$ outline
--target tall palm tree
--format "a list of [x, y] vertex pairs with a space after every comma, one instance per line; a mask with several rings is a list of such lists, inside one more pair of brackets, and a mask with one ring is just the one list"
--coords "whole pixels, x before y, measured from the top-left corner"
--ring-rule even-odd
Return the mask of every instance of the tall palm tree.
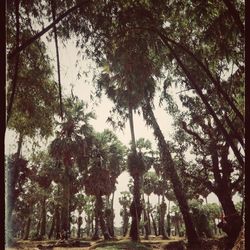
[[88, 152], [88, 148], [91, 144], [92, 132], [93, 130], [89, 123], [89, 119], [94, 118], [94, 114], [91, 112], [86, 113], [86, 105], [76, 97], [72, 96], [72, 98], [67, 98], [64, 103], [65, 108], [64, 112], [65, 116], [63, 120], [60, 125], [61, 130], [57, 134], [56, 138], [52, 142], [50, 145], [50, 153], [52, 157], [58, 161], [63, 165], [64, 169], [63, 179], [61, 181], [63, 185], [63, 195], [61, 220], [62, 224], [61, 228], [63, 237], [67, 239], [69, 237], [70, 229], [70, 206], [70, 186], [72, 174], [72, 168], [76, 165], [78, 165], [79, 169], [82, 170], [87, 166], [89, 157]]

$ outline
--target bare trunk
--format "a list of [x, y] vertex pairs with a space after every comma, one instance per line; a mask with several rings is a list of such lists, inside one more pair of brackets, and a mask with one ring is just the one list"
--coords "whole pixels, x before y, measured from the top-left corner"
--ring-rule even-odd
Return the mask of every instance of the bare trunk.
[[169, 147], [165, 140], [163, 135], [153, 113], [152, 109], [148, 100], [142, 107], [144, 119], [145, 119], [147, 123], [153, 127], [155, 136], [158, 140], [158, 146], [161, 153], [162, 159], [162, 163], [166, 171], [170, 173], [170, 179], [173, 185], [174, 192], [178, 202], [182, 214], [184, 219], [186, 230], [188, 240], [189, 244], [194, 244], [199, 242], [199, 238], [196, 231], [190, 214], [186, 196], [184, 192], [178, 175], [172, 157], [170, 153]]
[[69, 238], [70, 228], [70, 216], [69, 218], [70, 213], [69, 209], [70, 195], [70, 183], [68, 171], [68, 167], [65, 166], [65, 173], [64, 177], [65, 179], [63, 185], [63, 197], [61, 213], [61, 235], [62, 239], [67, 239]]
[[25, 234], [23, 240], [28, 240], [30, 231], [31, 219], [32, 218], [28, 217], [26, 225]]
[[44, 237], [46, 233], [46, 197], [44, 196], [41, 203], [42, 208], [41, 215], [41, 221], [40, 236], [43, 237]]

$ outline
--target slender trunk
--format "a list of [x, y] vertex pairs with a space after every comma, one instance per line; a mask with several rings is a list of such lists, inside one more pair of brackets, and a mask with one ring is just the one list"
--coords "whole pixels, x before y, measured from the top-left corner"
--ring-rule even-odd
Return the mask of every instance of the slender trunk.
[[148, 195], [147, 199], [148, 197], [147, 204], [147, 211], [148, 225], [149, 234], [151, 234], [151, 225], [150, 214], [150, 210], [149, 212], [150, 208], [150, 204], [149, 195]]
[[171, 235], [171, 219], [170, 221], [171, 218], [169, 213], [168, 212], [167, 219], [167, 233], [170, 238]]
[[144, 223], [145, 235], [145, 239], [148, 240], [149, 238], [149, 228], [148, 223], [149, 225], [148, 219], [147, 212], [145, 208], [143, 209]]
[[[12, 243], [13, 236], [13, 220], [12, 215], [18, 195], [15, 194], [15, 189], [17, 184], [19, 173], [19, 166], [16, 164], [12, 164], [12, 167], [9, 166], [8, 170], [7, 168], [7, 197], [6, 218], [6, 233], [7, 245]], [[23, 140], [23, 136], [20, 132], [17, 148], [17, 153], [12, 157], [15, 157], [14, 161], [18, 160], [20, 157]]]
[[[58, 80], [59, 92], [60, 108], [60, 112], [61, 118], [63, 121], [63, 114], [62, 101], [61, 84], [60, 66], [59, 53], [58, 42], [57, 35], [57, 31], [56, 26], [55, 24], [53, 28], [54, 32], [55, 42], [56, 52], [57, 64]], [[56, 18], [56, 10], [55, 1], [53, 0], [51, 0], [51, 4], [52, 14], [53, 22], [55, 22]]]
[[162, 33], [161, 33], [158, 31], [156, 31], [159, 36], [160, 36], [166, 46], [167, 42], [168, 41], [175, 45], [184, 51], [192, 57], [204, 71], [207, 75], [208, 77], [214, 85], [219, 94], [222, 96], [227, 103], [233, 110], [239, 119], [244, 123], [244, 118], [243, 116], [234, 103], [235, 103], [235, 100], [234, 99], [229, 97], [222, 87], [220, 81], [215, 78], [212, 74], [208, 67], [205, 66], [205, 65], [197, 56], [184, 46], [167, 37]]
[[181, 181], [180, 180], [171, 155], [170, 152], [169, 147], [165, 140], [163, 135], [157, 122], [149, 102], [148, 99], [142, 107], [144, 119], [146, 120], [148, 124], [152, 126], [154, 130], [154, 134], [158, 140], [158, 144], [162, 157], [162, 162], [164, 167], [166, 171], [170, 173], [170, 179], [173, 185], [174, 192], [180, 207], [181, 212], [183, 216], [185, 224], [187, 236], [189, 244], [194, 244], [200, 241], [196, 231], [190, 214], [186, 196], [183, 190]]
[[94, 212], [95, 220], [95, 228], [94, 228], [93, 227], [93, 222], [92, 225], [92, 230], [93, 232], [93, 228], [94, 230], [94, 233], [92, 237], [92, 240], [96, 240], [99, 239], [99, 222], [98, 207], [98, 202], [96, 197], [96, 199]]
[[66, 165], [65, 167], [65, 172], [64, 177], [65, 179], [63, 185], [63, 197], [61, 215], [61, 235], [62, 239], [68, 239], [70, 230], [70, 219], [69, 215], [70, 213], [69, 209], [70, 195], [70, 183], [68, 171], [68, 167]]
[[[137, 176], [133, 176], [134, 182], [134, 186], [133, 201], [131, 204], [131, 209], [130, 207], [132, 218], [132, 219], [130, 231], [130, 237], [131, 237], [133, 241], [139, 241], [139, 225], [142, 211], [140, 199], [140, 178], [137, 174]], [[134, 130], [133, 115], [133, 111], [131, 105], [129, 101], [129, 119], [131, 135], [132, 146], [131, 147], [133, 153], [137, 155], [136, 149], [135, 134]]]
[[[18, 76], [19, 64], [19, 54], [17, 54], [15, 60], [16, 58], [15, 63], [14, 74], [12, 84], [12, 90], [9, 103], [8, 102], [7, 115], [7, 124], [8, 124], [11, 114], [14, 101], [14, 99], [17, 89]], [[15, 7], [16, 25], [16, 50], [19, 46], [20, 35], [20, 31], [19, 12], [19, 0], [15, 0]], [[7, 129], [7, 126], [6, 127]]]
[[88, 3], [90, 1], [88, 0], [84, 1], [82, 1], [78, 4], [77, 4], [63, 13], [61, 15], [61, 12], [55, 21], [54, 21], [42, 30], [32, 37], [26, 41], [20, 46], [8, 54], [8, 56], [10, 59], [17, 55], [18, 54], [27, 47], [43, 35], [56, 25], [59, 22], [64, 18], [74, 11], [79, 8], [84, 4]]
[[37, 238], [39, 238], [39, 234], [40, 230], [41, 221], [39, 218], [39, 220], [36, 227], [36, 233], [35, 238], [39, 239]]
[[114, 196], [115, 192], [112, 193], [111, 206], [111, 229], [110, 227], [111, 231], [110, 229], [110, 234], [113, 238], [114, 236], [114, 220], [115, 216], [114, 211]]
[[45, 195], [42, 199], [41, 205], [42, 209], [41, 214], [41, 221], [40, 236], [43, 237], [44, 237], [46, 233], [46, 198]]
[[130, 236], [132, 239], [132, 241], [139, 241], [140, 237], [139, 236], [139, 224], [141, 217], [142, 208], [140, 200], [140, 178], [138, 174], [133, 177], [134, 179], [134, 191], [133, 195], [134, 197], [130, 207], [130, 213], [132, 217], [132, 219], [130, 231]]
[[77, 233], [77, 238], [80, 239], [81, 237], [81, 232], [82, 218], [80, 215], [78, 218], [78, 224], [77, 222], [78, 226]]
[[58, 239], [60, 238], [61, 226], [60, 228], [61, 222], [61, 215], [60, 217], [61, 213], [61, 210], [59, 210], [59, 206], [57, 206], [55, 212], [56, 223], [55, 228], [55, 238]]
[[48, 236], [48, 237], [50, 240], [53, 234], [55, 229], [56, 217], [56, 211], [58, 208], [58, 206], [56, 206], [54, 212], [51, 225], [50, 230]]
[[96, 195], [97, 205], [98, 217], [99, 217], [101, 229], [105, 240], [110, 240], [111, 238], [111, 236], [110, 235], [104, 219], [103, 210], [103, 201], [101, 196], [99, 194], [97, 197]]
[[25, 233], [23, 240], [28, 240], [30, 231], [31, 219], [30, 215], [27, 220], [26, 226]]
[[163, 238], [163, 239], [167, 239], [168, 237], [166, 236], [165, 225], [165, 216], [167, 207], [165, 202], [164, 201], [164, 194], [162, 197], [162, 202], [160, 206], [160, 224], [161, 234]]
[[157, 228], [155, 220], [152, 214], [151, 215], [152, 221], [155, 234], [155, 236], [158, 236]]

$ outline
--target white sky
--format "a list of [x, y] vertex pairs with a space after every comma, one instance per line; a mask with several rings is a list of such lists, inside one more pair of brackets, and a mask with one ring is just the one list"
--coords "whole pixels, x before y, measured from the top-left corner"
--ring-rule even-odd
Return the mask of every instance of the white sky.
[[[105, 96], [102, 97], [102, 101], [97, 107], [91, 104], [90, 97], [91, 90], [93, 90], [92, 81], [95, 69], [93, 63], [89, 60], [85, 59], [80, 61], [79, 65], [77, 67], [76, 65], [77, 53], [76, 49], [73, 42], [69, 42], [64, 48], [59, 40], [61, 72], [61, 81], [64, 94], [70, 94], [71, 86], [72, 84], [74, 87], [74, 94], [84, 101], [89, 103], [89, 108], [93, 107], [97, 116], [97, 119], [91, 122], [95, 130], [100, 132], [107, 128], [113, 130], [110, 124], [106, 123], [110, 111], [113, 105]], [[155, 103], [156, 110], [155, 111], [155, 115], [165, 137], [165, 139], [169, 140], [174, 131], [172, 124], [173, 120], [171, 116], [166, 113], [163, 108], [158, 107], [157, 103]], [[118, 197], [121, 191], [128, 191], [128, 185], [129, 173], [123, 173], [118, 178], [117, 190], [115, 194], [114, 206], [116, 215], [115, 220], [115, 226], [121, 226], [121, 218], [119, 214], [121, 207], [118, 201]], [[152, 129], [146, 126], [143, 118], [135, 114], [134, 119], [135, 135], [137, 139], [141, 137], [148, 139], [152, 142], [154, 148], [156, 148], [156, 144], [153, 136]], [[7, 131], [5, 139], [5, 151], [7, 155], [15, 151], [17, 139], [12, 131]], [[124, 130], [125, 131], [115, 131], [119, 139], [127, 146], [130, 140], [130, 132], [128, 122]], [[53, 42], [49, 44], [47, 40], [43, 39], [48, 46], [48, 55], [53, 58], [55, 58], [55, 46]], [[218, 199], [214, 194], [210, 194], [208, 198], [208, 202], [214, 202], [218, 203]], [[79, 70], [89, 72], [86, 76], [84, 76], [79, 80], [77, 77]], [[153, 194], [150, 198], [153, 204], [157, 203], [157, 196]], [[55, 59], [54, 59], [55, 71], [55, 79], [57, 82], [57, 69]], [[174, 89], [173, 94], [181, 90], [179, 89]], [[90, 65], [91, 69], [88, 68]]]

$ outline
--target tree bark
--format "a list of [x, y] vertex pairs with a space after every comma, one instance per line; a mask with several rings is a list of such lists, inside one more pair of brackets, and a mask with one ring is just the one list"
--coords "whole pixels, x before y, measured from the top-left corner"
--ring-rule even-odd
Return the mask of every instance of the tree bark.
[[30, 231], [31, 219], [31, 217], [28, 217], [26, 225], [25, 234], [23, 240], [28, 240]]
[[46, 233], [46, 198], [45, 195], [42, 199], [41, 205], [42, 209], [41, 214], [41, 221], [40, 236], [43, 237], [44, 237]]
[[[56, 52], [57, 64], [58, 80], [59, 92], [60, 108], [60, 112], [61, 118], [63, 121], [63, 112], [62, 101], [61, 84], [60, 64], [59, 55], [58, 41], [57, 36], [57, 31], [56, 26], [55, 24], [53, 28], [54, 32], [55, 42]], [[51, 0], [51, 4], [52, 14], [53, 22], [55, 22], [56, 18], [56, 10], [55, 1], [53, 0]]]
[[65, 179], [63, 185], [63, 197], [61, 215], [61, 237], [64, 239], [68, 239], [70, 230], [70, 212], [69, 208], [70, 198], [70, 181], [68, 172], [68, 168], [69, 167], [65, 166], [65, 172], [64, 177]]
[[170, 175], [170, 179], [173, 185], [174, 192], [180, 207], [180, 209], [184, 219], [188, 241], [190, 245], [195, 244], [199, 242], [199, 238], [196, 231], [190, 214], [186, 196], [183, 190], [179, 177], [175, 168], [175, 165], [171, 156], [168, 144], [167, 144], [158, 124], [155, 117], [148, 99], [147, 98], [142, 106], [142, 108], [144, 118], [149, 125], [153, 127], [155, 137], [158, 139], [158, 146], [161, 153], [162, 158], [162, 162], [165, 169]]
[[155, 220], [152, 214], [151, 215], [152, 221], [155, 234], [155, 236], [158, 236], [157, 228]]
[[100, 222], [101, 230], [105, 240], [110, 240], [111, 238], [111, 237], [108, 230], [107, 226], [104, 219], [103, 208], [103, 201], [101, 196], [99, 194], [97, 197], [96, 195], [97, 207], [98, 215]]
[[130, 207], [130, 213], [132, 217], [132, 219], [130, 231], [130, 236], [132, 240], [133, 241], [137, 242], [140, 240], [139, 233], [139, 225], [141, 217], [142, 210], [142, 206], [140, 200], [140, 178], [138, 174], [135, 176], [133, 176], [134, 180], [134, 187], [133, 200]]
[[51, 225], [50, 230], [48, 236], [48, 237], [50, 240], [53, 235], [55, 229], [56, 217], [56, 210], [58, 209], [56, 205], [54, 212]]
[[[15, 60], [16, 58], [15, 63], [14, 74], [12, 84], [12, 90], [11, 94], [10, 99], [7, 110], [7, 125], [8, 123], [10, 118], [13, 105], [14, 99], [16, 92], [18, 75], [19, 63], [19, 56], [21, 55], [17, 54]], [[20, 47], [19, 46], [19, 42], [20, 38], [19, 39], [20, 34], [20, 30], [19, 13], [19, 0], [15, 0], [15, 6], [16, 24], [16, 48]], [[7, 129], [7, 126], [6, 127]]]

